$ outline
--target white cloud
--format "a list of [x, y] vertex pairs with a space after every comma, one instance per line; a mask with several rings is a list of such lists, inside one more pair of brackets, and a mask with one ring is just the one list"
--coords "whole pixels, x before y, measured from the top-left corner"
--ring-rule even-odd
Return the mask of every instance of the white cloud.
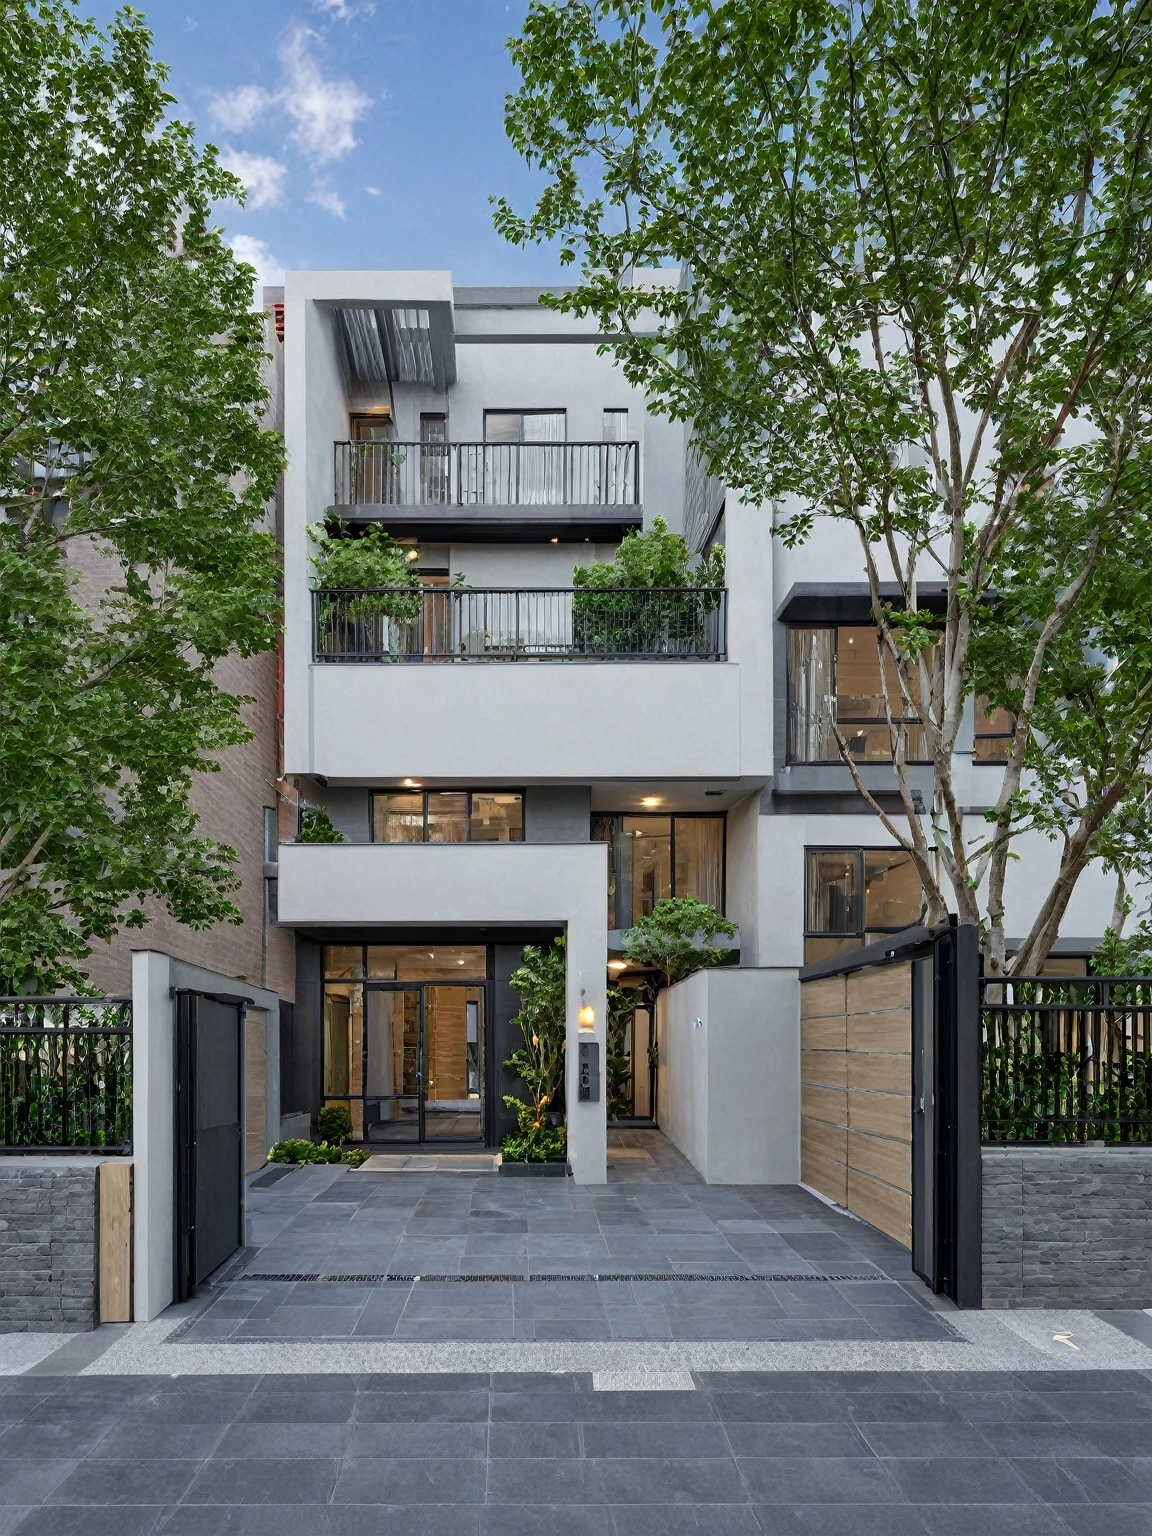
[[308, 27], [298, 24], [291, 29], [277, 52], [285, 71], [285, 85], [277, 98], [294, 124], [292, 137], [305, 156], [315, 164], [323, 164], [343, 157], [356, 147], [355, 126], [372, 105], [372, 99], [351, 80], [324, 76], [311, 50], [318, 36]]
[[221, 164], [244, 183], [248, 193], [245, 206], [251, 210], [257, 211], [274, 206], [281, 201], [288, 167], [271, 157], [228, 149], [221, 155]]
[[215, 97], [209, 104], [210, 113], [218, 125], [228, 131], [239, 132], [251, 127], [256, 120], [265, 113], [275, 100], [271, 93], [257, 85], [247, 85]]
[[237, 260], [248, 264], [256, 269], [255, 298], [255, 307], [262, 307], [262, 288], [267, 285], [280, 286], [284, 280], [284, 266], [271, 252], [266, 242], [245, 234], [238, 234], [230, 238], [230, 245]]
[[357, 15], [373, 15], [377, 6], [373, 3], [352, 4], [347, 0], [312, 0], [313, 8], [323, 13], [345, 21], [351, 20]]
[[382, 190], [378, 187], [370, 185], [365, 185], [364, 190], [369, 196], [378, 197], [382, 195]]
[[333, 191], [320, 185], [315, 185], [307, 197], [307, 201], [324, 209], [339, 219], [344, 219], [346, 215], [346, 206], [343, 200]]

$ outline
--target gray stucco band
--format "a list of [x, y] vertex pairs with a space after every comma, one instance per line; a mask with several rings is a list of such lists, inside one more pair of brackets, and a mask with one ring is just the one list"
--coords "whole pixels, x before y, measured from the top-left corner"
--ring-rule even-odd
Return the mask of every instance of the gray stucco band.
[[96, 1228], [96, 1162], [56, 1164], [15, 1157], [0, 1160], [0, 1332], [75, 1332], [94, 1328], [97, 1319]]
[[983, 1239], [983, 1301], [985, 1308], [1050, 1307], [1134, 1308], [1152, 1305], [1152, 1147], [1089, 1146], [982, 1149]]

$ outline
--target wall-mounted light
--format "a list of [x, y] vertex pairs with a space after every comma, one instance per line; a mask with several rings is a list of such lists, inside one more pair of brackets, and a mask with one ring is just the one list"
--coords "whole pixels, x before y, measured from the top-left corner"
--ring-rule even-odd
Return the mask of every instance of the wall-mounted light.
[[595, 1010], [591, 1004], [586, 1003], [581, 1006], [579, 1013], [579, 1028], [592, 1031], [595, 1027]]

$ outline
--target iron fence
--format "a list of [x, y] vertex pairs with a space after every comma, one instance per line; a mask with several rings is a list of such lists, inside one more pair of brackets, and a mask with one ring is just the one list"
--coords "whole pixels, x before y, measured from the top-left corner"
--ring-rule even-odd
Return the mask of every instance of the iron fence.
[[322, 662], [439, 662], [569, 660], [722, 660], [726, 653], [726, 591], [720, 588], [608, 589], [500, 589], [396, 588], [364, 590], [318, 590], [313, 593], [314, 658]]
[[84, 1152], [127, 1153], [131, 1152], [132, 1106], [132, 1005], [130, 999], [60, 997], [0, 997], [0, 1153], [37, 1152]]
[[335, 442], [335, 504], [345, 506], [475, 506], [480, 505], [607, 506], [636, 505], [639, 501], [639, 443], [634, 441], [533, 444], [378, 442]]
[[1102, 978], [1020, 977], [1004, 981], [984, 978], [981, 983], [982, 1060], [982, 1137], [989, 1143], [1152, 1142], [1152, 978]]

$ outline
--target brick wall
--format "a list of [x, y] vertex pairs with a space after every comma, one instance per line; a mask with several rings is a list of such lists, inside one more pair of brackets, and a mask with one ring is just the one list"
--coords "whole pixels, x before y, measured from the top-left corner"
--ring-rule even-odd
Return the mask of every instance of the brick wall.
[[52, 1164], [20, 1158], [0, 1159], [0, 1332], [78, 1332], [93, 1328], [97, 1320], [97, 1246], [96, 1161], [82, 1166]]
[[[97, 943], [83, 966], [93, 984], [108, 995], [128, 995], [131, 990], [131, 950], [154, 949], [228, 976], [269, 987], [289, 1002], [294, 996], [294, 939], [291, 931], [264, 922], [264, 807], [278, 809], [279, 733], [277, 655], [271, 652], [251, 657], [226, 656], [215, 669], [215, 680], [224, 691], [251, 699], [241, 712], [254, 738], [221, 754], [219, 772], [197, 775], [189, 798], [200, 819], [200, 831], [233, 847], [239, 856], [236, 870], [242, 884], [231, 898], [243, 916], [242, 925], [221, 924], [201, 933], [178, 924], [155, 901], [144, 904], [151, 919], [143, 929], [124, 930], [111, 945]], [[119, 578], [115, 566], [86, 540], [76, 540], [69, 545], [69, 562], [79, 578], [75, 592], [77, 600], [96, 608], [107, 584]], [[294, 815], [286, 818], [294, 828]]]
[[1152, 1147], [984, 1148], [982, 1156], [983, 1240], [983, 1302], [985, 1307], [1146, 1307], [1152, 1305]]

